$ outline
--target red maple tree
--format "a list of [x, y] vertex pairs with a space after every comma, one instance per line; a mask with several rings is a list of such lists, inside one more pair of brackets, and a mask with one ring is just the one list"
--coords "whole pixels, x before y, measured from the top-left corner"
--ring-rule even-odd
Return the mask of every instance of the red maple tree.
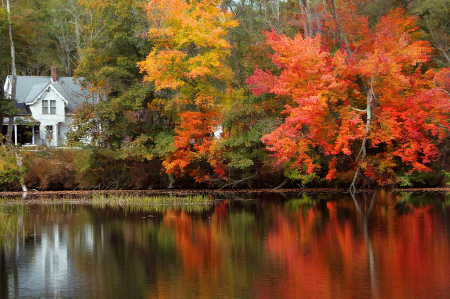
[[350, 182], [354, 185], [359, 173], [381, 185], [394, 183], [398, 179], [397, 172], [410, 174], [414, 171], [431, 171], [427, 164], [438, 157], [437, 143], [447, 136], [449, 126], [450, 98], [446, 90], [436, 85], [436, 73], [432, 70], [424, 71], [432, 50], [428, 42], [420, 40], [415, 18], [406, 15], [403, 9], [392, 10], [390, 14], [379, 19], [376, 26], [371, 27], [366, 17], [357, 17], [353, 2], [349, 2], [331, 12], [325, 23], [333, 34], [304, 37], [299, 33], [293, 38], [272, 31], [265, 33], [268, 43], [274, 52], [270, 58], [280, 71], [279, 75], [258, 69], [247, 81], [253, 94], [272, 93], [279, 97], [291, 97], [297, 105], [285, 105], [285, 118], [278, 128], [262, 138], [279, 162], [284, 163], [296, 177], [316, 172], [326, 164], [327, 170], [327, 179], [334, 179], [340, 171], [340, 179]]

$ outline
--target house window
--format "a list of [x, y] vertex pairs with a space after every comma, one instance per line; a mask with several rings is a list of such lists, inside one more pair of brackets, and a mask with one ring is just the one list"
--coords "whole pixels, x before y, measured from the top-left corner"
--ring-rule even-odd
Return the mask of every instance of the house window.
[[40, 127], [37, 125], [35, 125], [34, 128], [35, 136], [36, 138], [40, 138]]
[[50, 114], [56, 114], [56, 100], [50, 100]]
[[53, 138], [53, 126], [49, 125], [47, 125], [46, 128], [46, 141], [47, 145], [51, 145], [50, 144]]
[[48, 100], [43, 100], [42, 103], [42, 114], [48, 114]]
[[35, 127], [34, 125], [34, 135], [33, 144], [40, 144], [40, 127], [36, 125]]

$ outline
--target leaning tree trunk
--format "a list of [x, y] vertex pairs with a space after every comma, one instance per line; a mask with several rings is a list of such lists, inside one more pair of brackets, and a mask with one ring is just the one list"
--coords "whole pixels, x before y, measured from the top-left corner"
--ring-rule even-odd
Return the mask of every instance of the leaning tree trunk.
[[[0, 111], [0, 135], [2, 135], [3, 126], [4, 118], [4, 112], [2, 108]], [[4, 101], [8, 100], [5, 97], [5, 95], [3, 89], [0, 88], [0, 101], [4, 102]], [[0, 59], [2, 55], [2, 39], [0, 36]], [[0, 86], [4, 86], [4, 82], [2, 77], [0, 77]], [[0, 141], [0, 143], [2, 142], [3, 138], [3, 136]]]
[[[15, 61], [15, 51], [12, 34], [11, 25], [10, 9], [9, 0], [7, 0], [7, 11], [9, 27], [9, 32], [11, 52], [11, 63], [12, 83], [11, 96], [10, 98], [13, 104], [16, 98], [16, 87], [17, 81]], [[26, 192], [28, 191], [26, 186], [23, 181], [23, 173], [21, 172], [22, 162], [21, 157], [18, 156], [16, 149], [12, 149], [15, 151], [16, 160], [19, 170], [21, 185], [23, 191]], [[7, 136], [7, 140], [11, 141], [12, 133], [14, 122], [14, 112], [11, 112], [9, 116]], [[11, 144], [12, 148], [14, 146]]]
[[[0, 109], [0, 135], [2, 135], [3, 124], [4, 120], [4, 114], [3, 109]], [[0, 88], [0, 101], [4, 102], [6, 99], [5, 100], [3, 89]], [[1, 77], [0, 78], [0, 86], [3, 86], [3, 81]], [[1, 144], [3, 138], [1, 136], [0, 141]], [[0, 49], [1, 47], [1, 41], [0, 43]]]
[[375, 102], [377, 99], [374, 90], [373, 86], [373, 82], [377, 74], [378, 70], [377, 70], [368, 85], [367, 89], [367, 93], [366, 114], [367, 118], [365, 126], [365, 134], [362, 143], [360, 151], [355, 161], [358, 165], [352, 182], [349, 189], [353, 194], [356, 190], [356, 182], [359, 175], [361, 171], [361, 162], [365, 160], [366, 158], [367, 139], [370, 131], [371, 122], [373, 118], [373, 110]]
[[[11, 54], [11, 76], [12, 74], [11, 91], [10, 98], [13, 104], [15, 102], [16, 94], [16, 86], [17, 80], [16, 76], [15, 57], [15, 51], [12, 34], [11, 24], [10, 7], [9, 0], [7, 0], [7, 11], [10, 42]], [[7, 141], [12, 141], [12, 134], [14, 123], [14, 113], [12, 112], [9, 116], [7, 135]]]

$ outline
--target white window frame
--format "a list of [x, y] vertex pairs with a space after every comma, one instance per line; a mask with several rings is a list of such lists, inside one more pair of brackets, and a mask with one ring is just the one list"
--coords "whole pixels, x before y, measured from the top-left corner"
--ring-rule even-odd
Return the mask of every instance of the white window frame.
[[50, 104], [49, 108], [50, 110], [50, 114], [56, 114], [56, 100], [50, 100]]
[[42, 114], [49, 114], [49, 104], [48, 100], [42, 100]]

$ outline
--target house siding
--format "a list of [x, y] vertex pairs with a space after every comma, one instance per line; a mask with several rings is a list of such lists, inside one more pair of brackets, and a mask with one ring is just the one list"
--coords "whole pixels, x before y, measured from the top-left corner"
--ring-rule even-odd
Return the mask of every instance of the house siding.
[[[65, 114], [65, 102], [51, 89], [48, 91], [43, 92], [39, 99], [34, 102], [30, 107], [32, 114], [34, 119], [40, 123], [40, 132], [41, 139], [43, 143], [49, 146], [58, 146], [66, 144], [66, 140], [65, 136], [68, 131], [68, 127], [65, 124], [67, 120]], [[51, 113], [43, 114], [42, 104], [44, 100], [48, 101], [48, 107], [50, 107], [50, 101], [53, 100], [56, 102], [56, 114], [49, 114]], [[47, 128], [52, 127], [52, 133], [49, 135]]]
[[[17, 76], [17, 102], [28, 106], [31, 113], [32, 118], [39, 123], [38, 130], [34, 125], [32, 130], [33, 140], [33, 144], [53, 146], [67, 145], [67, 139], [66, 134], [70, 131], [72, 119], [70, 114], [65, 114], [73, 112], [75, 108], [88, 98], [88, 94], [83, 90], [79, 84], [79, 80], [77, 81], [71, 77], [58, 77], [58, 81], [53, 84], [50, 83], [50, 77]], [[5, 84], [4, 89], [7, 94], [11, 94], [10, 76], [8, 76]], [[48, 113], [43, 113], [42, 108], [42, 100], [48, 100]], [[15, 116], [15, 130], [19, 126], [24, 124], [20, 117]], [[50, 113], [50, 101], [56, 101], [56, 110], [54, 114]], [[7, 124], [7, 118], [4, 118], [4, 124]], [[47, 128], [52, 128], [50, 135]], [[13, 139], [17, 145], [17, 138]]]

